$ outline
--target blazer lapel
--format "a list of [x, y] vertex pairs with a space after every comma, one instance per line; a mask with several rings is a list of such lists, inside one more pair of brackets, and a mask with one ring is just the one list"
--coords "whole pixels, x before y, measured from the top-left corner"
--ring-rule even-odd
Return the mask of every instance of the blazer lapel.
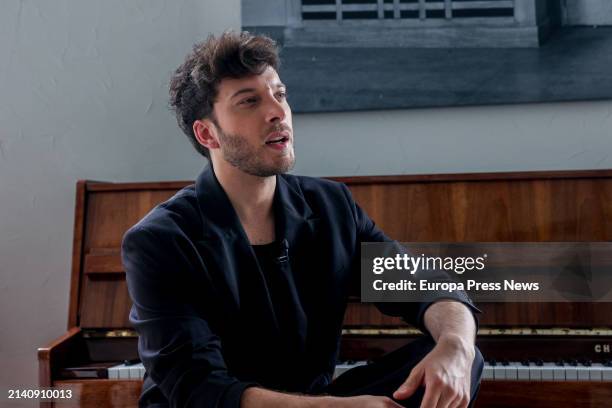
[[[241, 309], [240, 282], [244, 278], [244, 274], [258, 274], [256, 281], [263, 285], [263, 278], [254, 253], [237, 215], [227, 195], [216, 178], [213, 168], [209, 165], [202, 172], [196, 180], [196, 195], [202, 218], [203, 239], [210, 250], [210, 255], [214, 260], [214, 264], [219, 266], [217, 273], [222, 274], [222, 280], [226, 285], [226, 289], [229, 293], [233, 304], [237, 311]], [[269, 309], [273, 316], [273, 310]]]
[[315, 216], [302, 195], [299, 191], [288, 183], [283, 176], [277, 176], [277, 184], [275, 194], [275, 206], [276, 238], [278, 242], [286, 239], [290, 246], [288, 251], [291, 252], [291, 246], [297, 246], [299, 242], [313, 238], [319, 220]]
[[316, 230], [319, 220], [315, 216], [300, 191], [294, 187], [282, 176], [278, 176], [275, 195], [276, 239], [280, 242], [284, 240], [286, 244], [286, 249], [289, 260], [282, 269], [285, 275], [294, 304], [285, 306], [293, 309], [294, 320], [290, 324], [294, 327], [290, 331], [291, 335], [295, 340], [290, 343], [299, 350], [304, 351], [308, 335], [308, 325], [307, 312], [311, 307], [310, 303], [312, 290], [308, 283], [308, 274], [311, 267], [313, 244], [316, 238]]

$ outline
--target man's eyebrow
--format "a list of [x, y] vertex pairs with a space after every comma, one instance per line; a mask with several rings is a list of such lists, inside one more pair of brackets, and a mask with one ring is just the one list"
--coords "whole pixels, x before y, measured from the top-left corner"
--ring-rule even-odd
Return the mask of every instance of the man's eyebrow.
[[253, 88], [243, 88], [234, 93], [230, 98], [231, 99], [241, 94], [252, 92], [255, 92], [255, 89]]
[[[231, 99], [232, 99], [237, 96], [246, 93], [254, 92], [257, 90], [254, 88], [243, 88], [234, 93], [230, 98]], [[274, 87], [279, 88], [286, 88], [286, 85], [280, 82], [274, 84]]]

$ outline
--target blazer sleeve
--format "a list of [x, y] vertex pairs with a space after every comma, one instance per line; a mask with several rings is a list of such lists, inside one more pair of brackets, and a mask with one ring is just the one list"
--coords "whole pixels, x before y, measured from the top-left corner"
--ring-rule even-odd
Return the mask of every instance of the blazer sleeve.
[[[418, 302], [385, 302], [375, 303], [376, 307], [384, 314], [392, 316], [400, 317], [406, 322], [418, 328], [424, 333], [429, 333], [424, 323], [424, 315], [428, 307], [440, 300], [445, 299], [454, 300], [462, 303], [467, 306], [472, 313], [474, 317], [477, 328], [478, 326], [478, 320], [476, 314], [482, 313], [475, 306], [465, 292], [461, 291], [452, 292], [444, 291], [432, 293], [430, 297], [424, 301]], [[358, 259], [354, 262], [356, 275], [360, 275], [360, 247], [362, 242], [387, 242], [397, 246], [397, 253], [411, 252], [406, 248], [396, 241], [388, 237], [381, 229], [376, 226], [374, 222], [366, 213], [353, 199], [348, 187], [342, 185], [352, 210], [356, 225], [357, 235], [357, 248], [355, 252]], [[427, 271], [427, 277], [430, 280], [443, 281], [450, 281], [450, 277], [443, 271]], [[418, 276], [419, 272], [415, 274]]]
[[157, 385], [172, 407], [210, 407], [239, 408], [242, 392], [248, 387], [255, 384], [240, 381], [229, 374], [223, 357], [220, 339], [211, 328], [206, 320], [185, 300], [188, 290], [189, 274], [194, 272], [193, 259], [197, 254], [188, 239], [177, 233], [162, 231], [155, 233], [142, 227], [134, 227], [124, 236], [122, 247], [122, 259], [126, 273], [129, 292], [133, 302], [129, 319], [139, 334], [139, 354], [149, 376]]

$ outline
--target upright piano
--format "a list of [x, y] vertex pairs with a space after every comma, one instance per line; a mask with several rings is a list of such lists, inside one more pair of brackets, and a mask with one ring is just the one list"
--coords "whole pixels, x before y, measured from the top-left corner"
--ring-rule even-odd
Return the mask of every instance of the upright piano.
[[[385, 176], [334, 178], [348, 185], [356, 200], [389, 236], [401, 242], [586, 242], [612, 241], [612, 170], [457, 174], [447, 175]], [[73, 399], [44, 402], [40, 406], [136, 407], [144, 371], [137, 361], [137, 336], [128, 322], [130, 303], [120, 256], [120, 245], [123, 233], [156, 205], [170, 197], [189, 182], [110, 183], [79, 181], [77, 186], [68, 329], [64, 335], [38, 350], [40, 385], [72, 389]], [[476, 407], [612, 407], [612, 381], [608, 379], [612, 357], [612, 303], [485, 303], [477, 305], [483, 310], [477, 342], [487, 362]], [[360, 302], [357, 293], [347, 307], [339, 360], [348, 365], [373, 359], [404, 344], [419, 335], [417, 330], [407, 326], [398, 319], [382, 315], [370, 304]]]

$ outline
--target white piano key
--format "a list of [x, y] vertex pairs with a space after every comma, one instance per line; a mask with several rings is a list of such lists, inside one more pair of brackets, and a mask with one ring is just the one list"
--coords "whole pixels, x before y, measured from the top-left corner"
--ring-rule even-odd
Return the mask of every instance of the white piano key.
[[140, 364], [136, 364], [129, 366], [129, 378], [132, 379], [139, 379], [141, 378], [140, 373]]
[[127, 367], [125, 364], [122, 364], [122, 365], [118, 367], [119, 379], [128, 379], [130, 378], [129, 374], [130, 370], [128, 365]]
[[596, 363], [591, 366], [589, 371], [590, 381], [602, 381], [602, 370], [603, 366], [600, 364]]
[[505, 367], [500, 365], [496, 365], [495, 367], [494, 365], [494, 379], [497, 380], [505, 380]]
[[520, 366], [518, 367], [517, 368], [517, 379], [520, 380], [530, 380], [529, 366]]
[[609, 367], [606, 366], [602, 367], [602, 381], [612, 381], [612, 367]]
[[493, 369], [494, 367], [487, 364], [486, 363], [483, 369], [483, 376], [482, 374], [483, 379], [487, 379], [490, 380], [494, 379], [494, 371]]
[[517, 380], [517, 368], [516, 364], [519, 364], [517, 363], [510, 363], [510, 365], [505, 367], [505, 376], [507, 380]]
[[557, 366], [553, 367], [553, 380], [556, 381], [565, 381], [566, 379], [566, 370], [564, 366]]
[[541, 367], [540, 372], [541, 370], [541, 377], [542, 381], [552, 381], [553, 379], [553, 368], [551, 367]]
[[140, 367], [140, 378], [143, 379], [144, 379], [145, 373], [146, 371], [144, 366], [141, 362]]
[[114, 367], [109, 367], [107, 370], [109, 379], [117, 379], [119, 378], [118, 371], [118, 366], [112, 366]]
[[576, 366], [572, 366], [568, 365], [565, 367], [566, 379], [568, 381], [574, 381], [578, 380], [577, 368]]
[[542, 381], [551, 381], [555, 378], [553, 378], [553, 374], [555, 366], [554, 363], [544, 363], [544, 366], [541, 367], [542, 377], [541, 375]]
[[541, 367], [538, 366], [534, 363], [530, 363], [529, 370], [530, 380], [537, 381], [541, 381], [542, 379], [542, 374]]
[[589, 369], [591, 367], [582, 366], [578, 366], [577, 369], [577, 374], [578, 380], [584, 381], [588, 381], [590, 380]]

